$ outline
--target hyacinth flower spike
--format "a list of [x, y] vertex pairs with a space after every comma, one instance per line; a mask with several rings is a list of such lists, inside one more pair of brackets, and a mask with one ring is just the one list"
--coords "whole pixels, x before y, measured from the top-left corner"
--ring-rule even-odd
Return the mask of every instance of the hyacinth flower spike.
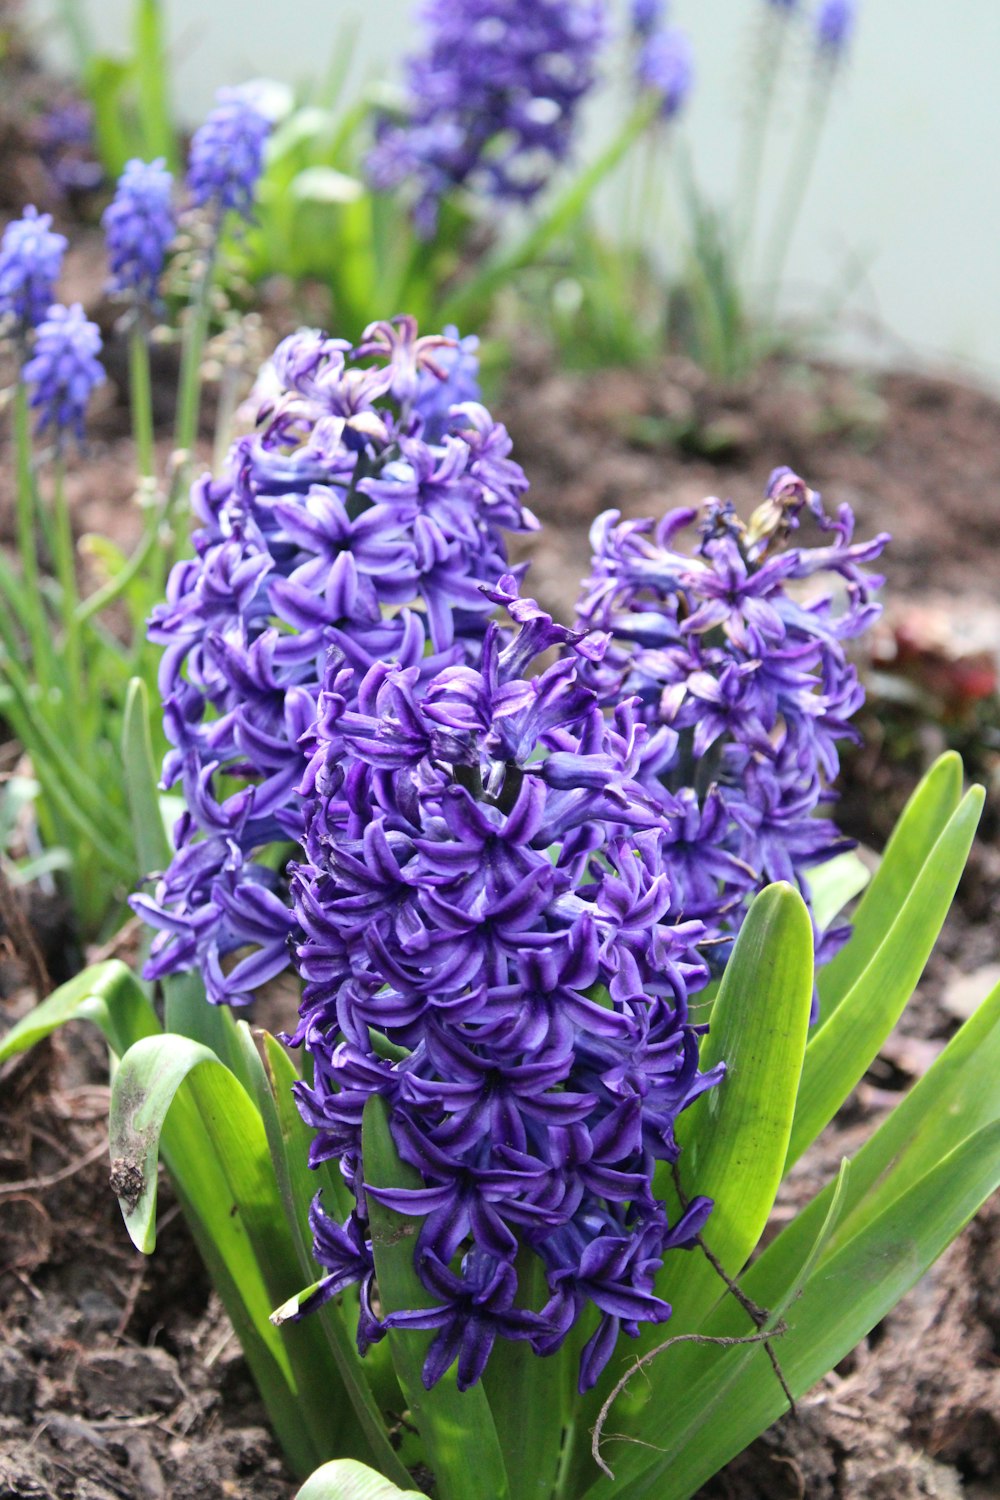
[[[436, 1330], [422, 1372], [431, 1387], [455, 1360], [462, 1390], [479, 1381], [497, 1339], [529, 1342], [537, 1353], [554, 1353], [582, 1317], [597, 1309], [598, 1326], [585, 1343], [579, 1371], [581, 1390], [595, 1383], [621, 1333], [669, 1317], [669, 1305], [652, 1292], [665, 1247], [691, 1242], [710, 1205], [700, 1200], [674, 1222], [650, 1190], [654, 1163], [677, 1158], [673, 1119], [722, 1073], [701, 1073], [687, 999], [707, 981], [700, 922], [674, 918], [668, 819], [636, 778], [647, 733], [622, 712], [609, 724], [580, 674], [601, 659], [604, 637], [558, 626], [505, 575], [484, 595], [507, 609], [512, 626], [488, 624], [477, 658], [445, 667], [420, 689], [415, 669], [376, 664], [351, 688], [336, 652], [328, 665], [323, 716], [303, 785], [306, 859], [294, 871], [295, 915], [304, 934], [296, 960], [306, 982], [298, 1033], [315, 1060], [314, 1084], [298, 1091], [304, 1116], [317, 1132], [317, 1159], [336, 1155], [358, 1200], [350, 1222], [339, 1228], [314, 1208], [317, 1252], [365, 1222], [368, 1198], [421, 1221], [414, 1263], [429, 1305], [394, 1309], [384, 1328]], [[366, 1178], [359, 1105], [374, 1093], [386, 1101], [395, 1144], [424, 1185], [403, 1190], [375, 1186]], [[525, 1307], [518, 1299], [520, 1255], [536, 1258], [549, 1294], [544, 1306]], [[388, 1065], [371, 1046], [374, 1030], [404, 1052]], [[531, 676], [537, 654], [555, 648], [560, 658]]]

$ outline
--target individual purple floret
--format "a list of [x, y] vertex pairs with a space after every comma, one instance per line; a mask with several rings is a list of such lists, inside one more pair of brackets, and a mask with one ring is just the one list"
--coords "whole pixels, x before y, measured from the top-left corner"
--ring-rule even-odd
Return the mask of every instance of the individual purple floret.
[[816, 19], [815, 28], [816, 46], [821, 55], [832, 61], [838, 60], [849, 45], [854, 29], [856, 17], [856, 0], [822, 0]]
[[53, 427], [60, 442], [68, 431], [73, 433], [83, 442], [85, 412], [92, 391], [106, 376], [98, 358], [103, 343], [97, 325], [86, 318], [79, 303], [69, 307], [53, 304], [35, 332], [31, 357], [22, 370], [22, 379], [30, 390], [29, 405], [39, 411], [38, 432]]
[[157, 300], [157, 290], [168, 247], [176, 233], [176, 219], [172, 203], [173, 178], [160, 157], [149, 164], [135, 158], [127, 163], [117, 185], [115, 197], [102, 216], [112, 274], [110, 289], [118, 294], [130, 294], [141, 303], [152, 306]]
[[427, 237], [435, 232], [440, 201], [455, 188], [465, 188], [502, 202], [529, 202], [569, 152], [578, 105], [595, 81], [597, 55], [606, 34], [604, 0], [426, 0], [419, 14], [427, 33], [426, 50], [408, 60], [408, 113], [403, 123], [384, 117], [377, 126], [376, 143], [368, 159], [369, 176], [377, 190], [390, 191], [405, 183], [412, 190], [416, 229]]
[[165, 647], [160, 676], [169, 751], [163, 783], [182, 786], [187, 810], [176, 828], [176, 856], [150, 896], [135, 897], [135, 905], [158, 930], [146, 973], [151, 977], [198, 967], [212, 1001], [241, 1005], [289, 964], [288, 940], [295, 927], [283, 869], [302, 836], [300, 741], [315, 719], [327, 653], [336, 647], [361, 679], [373, 662], [394, 661], [423, 680], [478, 653], [492, 605], [478, 587], [507, 569], [504, 530], [525, 531], [537, 524], [522, 503], [528, 481], [509, 456], [511, 440], [480, 403], [465, 400], [440, 411], [437, 384], [468, 380], [469, 354], [444, 336], [419, 337], [412, 318], [371, 325], [358, 348], [307, 329], [283, 341], [273, 358], [255, 432], [235, 443], [221, 479], [206, 476], [193, 487], [195, 557], [174, 567], [165, 604], [154, 610], [149, 638]]
[[8, 224], [0, 244], [0, 318], [14, 321], [21, 336], [45, 317], [53, 300], [54, 287], [59, 277], [67, 241], [65, 237], [51, 230], [52, 218], [50, 214], [39, 214], [35, 206], [27, 206], [23, 217]]
[[[425, 681], [419, 667], [375, 663], [360, 677], [331, 652], [303, 792], [306, 859], [295, 872], [299, 970], [305, 982], [297, 1039], [313, 1054], [314, 1082], [297, 1086], [302, 1115], [317, 1132], [311, 1160], [337, 1158], [358, 1205], [342, 1227], [314, 1208], [317, 1254], [334, 1286], [371, 1277], [367, 1208], [370, 1198], [419, 1221], [414, 1262], [432, 1305], [392, 1310], [382, 1327], [436, 1329], [422, 1373], [429, 1388], [456, 1359], [459, 1389], [480, 1379], [496, 1338], [527, 1340], [539, 1355], [555, 1351], [586, 1312], [599, 1314], [580, 1355], [579, 1388], [592, 1387], [618, 1339], [671, 1314], [655, 1283], [666, 1250], [692, 1245], [712, 1205], [698, 1197], [672, 1222], [651, 1187], [655, 1163], [676, 1161], [675, 1120], [722, 1072], [699, 1072], [697, 1033], [687, 1003], [709, 974], [699, 948], [707, 928], [687, 915], [673, 871], [673, 830], [660, 802], [636, 778], [646, 756], [656, 757], [664, 733], [638, 723], [633, 700], [606, 718], [580, 670], [598, 665], [605, 640], [557, 626], [505, 576], [485, 597], [508, 608], [514, 631], [491, 622], [475, 658], [445, 666]], [[386, 1101], [396, 1150], [423, 1179], [419, 1188], [379, 1189], [368, 1183], [360, 1138], [363, 1105], [376, 1093]], [[548, 1297], [525, 1300], [535, 1256], [547, 1281]], [[557, 659], [539, 671], [537, 657], [554, 649]], [[378, 1332], [364, 1319], [361, 1344]]]
[[[694, 510], [672, 510], [659, 521], [621, 521], [616, 511], [601, 515], [592, 529], [593, 569], [578, 607], [579, 624], [611, 633], [610, 650], [585, 675], [609, 708], [626, 695], [637, 694], [642, 722], [659, 730], [656, 753], [646, 752], [637, 776], [661, 801], [674, 838], [672, 871], [686, 912], [710, 923], [718, 937], [735, 932], [750, 894], [771, 879], [793, 881], [809, 899], [808, 869], [849, 846], [831, 821], [815, 814], [832, 800], [829, 785], [838, 771], [838, 742], [855, 736], [848, 722], [864, 699], [855, 669], [846, 659], [843, 643], [861, 633], [880, 613], [871, 596], [882, 580], [866, 573], [863, 565], [877, 558], [889, 538], [854, 543], [852, 514], [846, 505], [831, 519], [816, 494], [786, 467], [770, 477], [764, 502], [745, 525], [729, 505], [707, 501], [695, 554], [678, 550], [675, 539], [698, 518]], [[808, 517], [820, 545], [789, 548], [788, 537]], [[826, 934], [819, 955], [829, 957], [838, 935]], [[818, 586], [824, 576], [838, 585], [835, 594]]]
[[688, 35], [678, 27], [668, 26], [652, 32], [645, 41], [637, 58], [636, 73], [641, 87], [660, 99], [659, 115], [666, 120], [674, 118], [683, 106], [690, 92], [694, 76], [693, 53]]
[[246, 220], [251, 219], [255, 189], [263, 167], [264, 146], [273, 126], [257, 105], [252, 91], [239, 88], [224, 88], [217, 91], [215, 107], [192, 137], [188, 164], [187, 185], [193, 206], [212, 209], [220, 219], [229, 210]]

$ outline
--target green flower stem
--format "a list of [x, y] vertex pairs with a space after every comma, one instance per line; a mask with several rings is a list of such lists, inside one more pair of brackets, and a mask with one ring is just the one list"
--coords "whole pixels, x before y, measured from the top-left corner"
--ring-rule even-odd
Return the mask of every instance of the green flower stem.
[[79, 713], [85, 710], [86, 698], [81, 649], [79, 623], [75, 614], [79, 600], [76, 573], [75, 545], [70, 514], [65, 491], [65, 475], [62, 455], [57, 453], [54, 463], [54, 558], [59, 589], [60, 609], [65, 634], [64, 643], [70, 688], [74, 700], [73, 711]]
[[188, 311], [188, 319], [184, 330], [175, 435], [175, 464], [168, 504], [168, 516], [172, 517], [180, 496], [184, 493], [192, 462], [194, 445], [197, 437], [201, 392], [201, 366], [209, 325], [211, 292], [215, 276], [222, 223], [216, 225]]
[[821, 64], [803, 118], [795, 151], [789, 167], [764, 262], [764, 325], [772, 325], [776, 314], [778, 297], [790, 247], [812, 175], [820, 140], [826, 120], [832, 93], [833, 69]]
[[754, 237], [766, 143], [784, 50], [789, 18], [787, 14], [768, 5], [764, 16], [754, 76], [752, 100], [741, 145], [736, 194], [735, 227], [739, 249], [749, 255]]
[[148, 343], [149, 331], [137, 307], [129, 338], [130, 372], [130, 399], [138, 475], [147, 480], [155, 479], [155, 459], [150, 364]]
[[455, 322], [461, 329], [470, 314], [476, 314], [484, 302], [517, 271], [536, 262], [559, 235], [569, 230], [579, 218], [597, 187], [652, 124], [660, 107], [658, 99], [646, 99], [634, 110], [605, 151], [558, 196], [552, 208], [512, 250], [489, 265], [447, 303], [442, 322]]
[[24, 583], [23, 596], [25, 608], [21, 623], [30, 641], [36, 673], [41, 684], [46, 685], [48, 677], [46, 667], [51, 664], [52, 649], [43, 606], [38, 565], [36, 527], [38, 520], [37, 492], [32, 459], [32, 446], [26, 385], [20, 379], [15, 386], [13, 408], [16, 478], [16, 528], [18, 549]]

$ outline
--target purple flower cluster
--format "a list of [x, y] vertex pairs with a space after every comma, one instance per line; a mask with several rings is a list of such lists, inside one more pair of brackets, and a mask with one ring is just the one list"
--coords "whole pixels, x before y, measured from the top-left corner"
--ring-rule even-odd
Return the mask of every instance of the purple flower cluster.
[[115, 197], [102, 216], [112, 274], [111, 291], [130, 295], [147, 306], [156, 303], [158, 283], [163, 270], [167, 249], [176, 232], [176, 220], [172, 204], [172, 176], [161, 157], [150, 164], [134, 158], [127, 163], [117, 185]]
[[217, 91], [215, 107], [192, 137], [188, 164], [187, 185], [193, 206], [212, 209], [218, 218], [231, 210], [247, 221], [251, 218], [255, 188], [263, 167], [264, 147], [271, 130], [271, 123], [258, 106], [251, 90], [244, 88], [224, 88]]
[[51, 230], [52, 219], [50, 214], [39, 214], [35, 206], [27, 206], [21, 219], [10, 222], [5, 229], [0, 247], [0, 319], [13, 320], [21, 337], [43, 320], [52, 302], [55, 285], [59, 277], [67, 241], [65, 237]]
[[54, 303], [34, 333], [31, 357], [22, 369], [22, 379], [30, 390], [29, 405], [39, 411], [38, 431], [53, 427], [59, 441], [70, 430], [83, 442], [85, 412], [92, 390], [106, 379], [98, 357], [103, 344], [98, 326], [86, 318], [82, 306], [78, 303], [68, 307]]
[[[745, 526], [727, 503], [708, 502], [695, 556], [676, 549], [675, 538], [697, 518], [693, 509], [671, 511], [660, 521], [620, 521], [617, 511], [601, 515], [592, 530], [593, 571], [577, 609], [580, 625], [611, 632], [611, 646], [586, 675], [606, 706], [636, 694], [642, 721], [661, 732], [654, 753], [648, 752], [636, 775], [660, 801], [674, 834], [670, 869], [686, 914], [709, 922], [721, 937], [736, 930], [748, 895], [767, 880], [795, 881], [808, 899], [808, 868], [848, 847], [831, 821], [815, 816], [839, 767], [838, 742], [853, 735], [849, 723], [864, 694], [842, 644], [865, 629], [880, 612], [870, 595], [881, 582], [862, 567], [880, 554], [888, 537], [855, 544], [851, 511], [843, 505], [835, 519], [826, 515], [819, 497], [786, 467], [770, 477], [764, 502]], [[822, 544], [811, 548], [785, 545], [805, 514], [811, 516]], [[823, 575], [839, 580], [842, 601], [815, 587]], [[828, 934], [818, 956], [828, 956], [840, 934]]]
[[420, 14], [428, 32], [426, 51], [408, 61], [408, 116], [404, 123], [382, 118], [367, 166], [373, 186], [390, 191], [407, 182], [415, 193], [414, 219], [419, 232], [427, 237], [435, 232], [440, 201], [455, 188], [464, 187], [500, 201], [527, 202], [535, 196], [568, 153], [578, 104], [595, 82], [597, 54], [606, 34], [603, 0], [427, 0]]
[[[357, 1206], [341, 1225], [314, 1203], [315, 1254], [328, 1271], [311, 1305], [356, 1281], [362, 1282], [361, 1347], [387, 1328], [436, 1329], [422, 1374], [428, 1388], [455, 1362], [461, 1390], [480, 1379], [497, 1337], [528, 1341], [540, 1356], [555, 1351], [585, 1315], [591, 1330], [580, 1359], [580, 1389], [593, 1385], [620, 1335], [670, 1315], [654, 1284], [666, 1250], [692, 1244], [712, 1205], [697, 1197], [673, 1224], [650, 1188], [655, 1163], [676, 1160], [675, 1117], [722, 1073], [702, 1073], [687, 1000], [709, 973], [698, 951], [706, 926], [687, 917], [672, 867], [672, 830], [659, 801], [636, 778], [670, 732], [648, 731], [627, 702], [607, 718], [580, 671], [598, 664], [605, 639], [556, 626], [506, 575], [485, 599], [506, 606], [515, 629], [489, 624], [477, 661], [449, 664], [424, 681], [420, 665], [373, 664], [361, 680], [333, 653], [319, 704], [312, 759], [302, 783], [306, 860], [295, 873], [296, 913], [305, 936], [297, 955], [305, 987], [298, 1036], [314, 1057], [314, 1083], [298, 1086], [301, 1112], [316, 1132], [312, 1161], [338, 1157]], [[434, 1304], [376, 1319], [368, 1296], [373, 1270], [366, 1206], [370, 1197], [420, 1221], [414, 1265]], [[361, 1111], [373, 1094], [386, 1100], [395, 1147], [424, 1184], [407, 1190], [370, 1187], [361, 1153]], [[526, 1306], [525, 1253], [540, 1260], [547, 1288], [543, 1306]], [[537, 656], [554, 648], [558, 659], [532, 676]]]
[[133, 902], [158, 931], [146, 971], [149, 978], [198, 966], [211, 1001], [240, 1004], [287, 966], [294, 923], [284, 869], [303, 832], [300, 741], [315, 719], [327, 654], [335, 647], [361, 679], [373, 662], [393, 661], [424, 680], [478, 652], [491, 608], [478, 587], [507, 569], [503, 531], [531, 529], [536, 523], [521, 502], [528, 481], [510, 457], [507, 433], [471, 395], [470, 348], [442, 337], [419, 338], [412, 318], [371, 325], [358, 348], [309, 330], [286, 339], [274, 356], [255, 431], [234, 444], [222, 479], [203, 478], [194, 488], [196, 557], [174, 567], [166, 603], [154, 611], [149, 637], [165, 647], [160, 678], [170, 750], [164, 766], [164, 784], [182, 786], [187, 809], [175, 829], [176, 856], [151, 895]]
[[854, 29], [856, 17], [855, 0], [822, 0], [816, 19], [815, 34], [817, 49], [821, 56], [831, 62], [838, 61], [849, 45]]
[[636, 61], [636, 74], [640, 87], [660, 99], [659, 115], [666, 120], [673, 119], [682, 108], [690, 92], [694, 76], [693, 50], [687, 32], [675, 26], [665, 25], [652, 30], [645, 38]]

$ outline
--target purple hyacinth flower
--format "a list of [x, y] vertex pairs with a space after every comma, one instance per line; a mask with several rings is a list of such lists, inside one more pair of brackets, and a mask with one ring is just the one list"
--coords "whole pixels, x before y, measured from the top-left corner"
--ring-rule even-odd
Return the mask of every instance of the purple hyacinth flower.
[[836, 62], [842, 57], [850, 43], [856, 22], [856, 0], [822, 0], [815, 22], [815, 37], [817, 50], [821, 56], [831, 62]]
[[52, 216], [40, 213], [29, 204], [22, 218], [7, 225], [0, 243], [0, 318], [12, 319], [22, 335], [42, 321], [52, 303], [54, 287], [59, 277], [67, 241], [65, 237], [51, 230]]
[[[839, 767], [838, 742], [853, 735], [849, 720], [864, 699], [855, 670], [845, 657], [844, 643], [862, 632], [879, 612], [871, 596], [881, 581], [864, 570], [889, 539], [853, 542], [853, 517], [845, 506], [832, 518], [824, 510], [819, 496], [789, 469], [780, 467], [770, 477], [763, 502], [745, 524], [729, 504], [707, 501], [694, 555], [682, 552], [677, 538], [697, 517], [691, 510], [670, 512], [657, 524], [602, 516], [593, 528], [594, 567], [578, 609], [580, 623], [610, 631], [609, 648], [583, 673], [607, 707], [634, 693], [640, 719], [650, 730], [671, 729], [671, 739], [651, 741], [638, 777], [663, 804], [675, 842], [671, 871], [677, 908], [706, 921], [723, 958], [754, 890], [767, 879], [797, 882], [808, 900], [808, 869], [847, 847], [831, 822], [817, 816]], [[817, 532], [819, 545], [790, 547], [791, 534], [808, 524]], [[835, 592], [803, 592], [802, 583], [827, 573]], [[832, 951], [817, 937], [819, 954]]]
[[367, 162], [370, 179], [379, 191], [390, 191], [405, 183], [409, 186], [418, 233], [433, 235], [442, 198], [461, 187], [501, 202], [530, 202], [570, 150], [578, 106], [595, 81], [597, 55], [606, 34], [603, 0], [425, 0], [420, 15], [426, 29], [426, 49], [408, 60], [407, 118], [402, 122], [385, 117], [377, 125], [376, 144]]
[[642, 88], [660, 99], [660, 116], [666, 120], [673, 119], [683, 107], [692, 87], [694, 75], [693, 52], [688, 35], [678, 27], [668, 26], [652, 32], [642, 46], [636, 65], [637, 78]]
[[54, 303], [36, 330], [31, 357], [22, 370], [22, 378], [30, 390], [29, 405], [39, 411], [38, 430], [54, 427], [58, 443], [62, 441], [67, 432], [72, 432], [83, 442], [85, 412], [92, 390], [106, 378], [97, 356], [103, 345], [97, 324], [87, 320], [80, 303], [67, 307]]
[[172, 176], [161, 158], [149, 163], [134, 158], [127, 163], [117, 185], [115, 197], [102, 216], [112, 275], [110, 290], [120, 294], [130, 294], [147, 305], [155, 304], [159, 279], [162, 273], [167, 249], [176, 232], [176, 221], [172, 203]]
[[[505, 575], [483, 595], [506, 608], [512, 625], [488, 624], [478, 652], [423, 679], [417, 669], [376, 662], [355, 686], [336, 659], [328, 667], [310, 765], [302, 781], [307, 858], [295, 870], [296, 911], [304, 936], [296, 955], [305, 986], [298, 1034], [314, 1058], [314, 1086], [300, 1095], [305, 1117], [317, 1132], [316, 1157], [348, 1161], [361, 1215], [367, 1195], [420, 1222], [414, 1264], [435, 1306], [396, 1309], [386, 1326], [438, 1329], [423, 1376], [431, 1384], [456, 1360], [462, 1386], [479, 1379], [496, 1338], [529, 1338], [541, 1354], [556, 1350], [588, 1307], [602, 1314], [599, 1334], [585, 1349], [579, 1378], [586, 1389], [610, 1357], [618, 1334], [670, 1314], [653, 1285], [665, 1249], [684, 1242], [651, 1192], [652, 1162], [676, 1159], [675, 1117], [722, 1074], [701, 1074], [687, 1000], [708, 978], [699, 949], [707, 928], [679, 911], [670, 853], [677, 837], [670, 816], [638, 780], [649, 735], [625, 704], [608, 720], [580, 676], [600, 664], [602, 640], [557, 625]], [[371, 1188], [365, 1183], [360, 1128], [364, 1096], [376, 1092], [387, 1101], [395, 1146], [423, 1181], [406, 1189]], [[551, 1296], [547, 1310], [513, 1317], [524, 1250], [540, 1258]], [[372, 1043], [377, 1032], [400, 1050], [401, 1061], [387, 1065]], [[555, 649], [561, 657], [538, 671], [537, 656]]]
[[634, 34], [641, 39], [646, 39], [662, 26], [666, 15], [665, 0], [632, 0], [630, 8], [630, 25]]
[[263, 167], [264, 147], [273, 126], [258, 106], [250, 89], [224, 88], [217, 91], [215, 107], [192, 137], [187, 174], [187, 186], [193, 206], [212, 209], [219, 218], [231, 210], [245, 220], [251, 219], [255, 188]]

